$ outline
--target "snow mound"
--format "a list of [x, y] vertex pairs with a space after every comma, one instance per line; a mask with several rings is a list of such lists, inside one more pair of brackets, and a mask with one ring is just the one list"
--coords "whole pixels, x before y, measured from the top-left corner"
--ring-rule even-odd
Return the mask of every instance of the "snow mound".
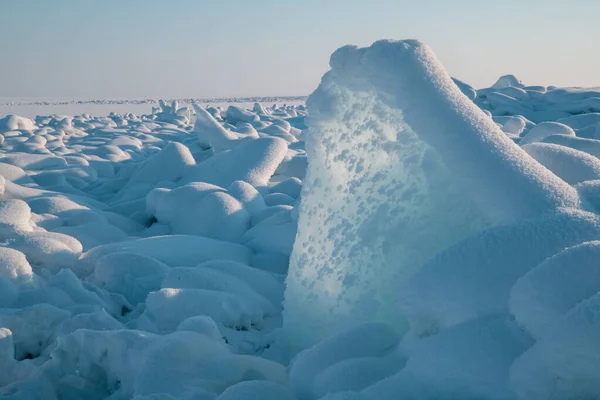
[[[16, 166], [9, 164], [3, 162], [0, 162], [0, 175], [5, 179], [17, 183], [33, 183], [33, 180], [27, 176], [24, 170]], [[0, 159], [1, 161], [4, 159]]]
[[[315, 345], [299, 353], [292, 361], [290, 367], [290, 385], [300, 399], [319, 398], [323, 391], [323, 387], [329, 385], [334, 386], [335, 382], [327, 380], [335, 376], [337, 381], [338, 370], [348, 372], [353, 368], [361, 367], [356, 365], [348, 365], [347, 361], [382, 357], [390, 354], [398, 344], [400, 338], [393, 328], [383, 323], [364, 323], [340, 332]], [[373, 377], [363, 376], [357, 376], [364, 386], [368, 386], [367, 381]], [[361, 383], [346, 380], [344, 383], [349, 386]], [[363, 372], [367, 372], [366, 365]]]
[[514, 75], [505, 75], [500, 77], [497, 81], [491, 88], [496, 89], [501, 89], [509, 87], [524, 87], [524, 86], [520, 79], [518, 78]]
[[172, 234], [187, 234], [203, 236], [228, 241], [237, 241], [250, 226], [250, 216], [241, 203], [222, 189], [212, 185], [192, 183], [172, 190], [164, 189], [156, 189], [147, 197], [147, 211], [160, 222], [169, 226]]
[[536, 339], [543, 338], [545, 333], [560, 321], [565, 314], [572, 308], [600, 291], [600, 267], [598, 263], [600, 252], [600, 242], [592, 241], [568, 248], [549, 258], [520, 278], [512, 288], [510, 296], [510, 308], [519, 323]]
[[600, 343], [598, 334], [599, 326], [600, 294], [595, 295], [575, 306], [549, 330], [545, 332], [543, 337], [513, 364], [510, 371], [510, 380], [511, 386], [519, 398], [535, 400], [581, 399], [597, 397], [600, 392], [600, 375], [597, 366], [600, 361], [600, 356], [597, 350]]
[[236, 244], [199, 236], [185, 235], [171, 235], [167, 236], [159, 236], [112, 243], [96, 247], [85, 253], [82, 257], [83, 262], [79, 266], [83, 273], [91, 273], [97, 260], [106, 255], [117, 252], [125, 252], [134, 253], [153, 258], [170, 266], [177, 266], [194, 265], [200, 262], [216, 259], [228, 260], [247, 263], [251, 253], [246, 247]]
[[578, 130], [584, 129], [590, 127], [594, 127], [594, 128], [600, 124], [600, 113], [596, 112], [594, 113], [584, 113], [571, 116], [558, 120], [557, 122], [564, 124]]
[[194, 132], [197, 136], [200, 143], [204, 144], [213, 148], [217, 153], [225, 150], [229, 150], [243, 142], [236, 134], [226, 129], [214, 119], [214, 117], [206, 110], [198, 105], [194, 104], [194, 108], [196, 113], [196, 119], [194, 127]]
[[494, 228], [471, 237], [437, 255], [403, 285], [397, 288], [402, 312], [410, 321], [411, 330], [419, 336], [432, 335], [444, 329], [476, 317], [507, 312], [510, 290], [517, 280], [546, 259], [566, 248], [584, 242], [600, 239], [600, 219], [597, 215], [575, 210], [566, 210], [516, 224]]
[[15, 235], [14, 240], [9, 246], [24, 253], [30, 262], [48, 269], [56, 271], [65, 267], [72, 267], [76, 264], [83, 249], [82, 244], [76, 239], [70, 236], [55, 232], [38, 232], [28, 232], [23, 234]]
[[145, 300], [147, 295], [151, 292], [160, 289], [160, 285], [169, 268], [167, 265], [153, 258], [135, 253], [119, 252], [115, 252], [104, 255], [96, 260], [93, 274], [89, 279], [94, 283], [112, 293], [118, 293], [123, 295], [129, 303], [135, 305]]
[[160, 336], [145, 332], [132, 330], [98, 331], [82, 329], [64, 336], [52, 353], [52, 360], [42, 367], [55, 387], [60, 398], [102, 398], [106, 397], [160, 399], [168, 398], [187, 399], [214, 399], [229, 387], [246, 380], [265, 380], [280, 385], [285, 385], [285, 371], [282, 365], [256, 357], [232, 354], [225, 346], [201, 334], [185, 331]]
[[0, 277], [16, 284], [21, 284], [26, 283], [32, 280], [34, 275], [31, 267], [24, 254], [19, 251], [10, 248], [0, 247]]
[[514, 322], [505, 315], [494, 315], [470, 321], [452, 328], [438, 335], [422, 340], [412, 349], [405, 367], [397, 374], [373, 385], [362, 392], [370, 399], [391, 400], [402, 398], [417, 399], [439, 399], [443, 398], [470, 399], [513, 399], [514, 395], [509, 384], [509, 370], [514, 360], [522, 354], [531, 344], [531, 339], [522, 333]]
[[154, 216], [157, 220], [161, 220], [170, 222], [184, 217], [189, 211], [194, 209], [200, 200], [209, 194], [225, 190], [218, 186], [200, 182], [195, 182], [171, 189], [167, 188], [157, 188], [150, 191], [146, 197], [146, 210], [150, 216]]
[[223, 338], [221, 333], [217, 325], [214, 320], [210, 317], [203, 315], [188, 318], [183, 321], [177, 326], [176, 331], [189, 331], [199, 333], [204, 335], [222, 344], [223, 344]]
[[254, 308], [258, 308], [266, 315], [274, 315], [274, 304], [270, 303], [265, 297], [253, 290], [251, 286], [247, 284], [241, 279], [227, 273], [215, 269], [198, 267], [176, 267], [169, 270], [166, 274], [162, 282], [162, 287], [167, 288], [187, 288], [211, 290], [228, 293], [239, 297], [239, 299], [251, 304]]
[[11, 153], [2, 158], [2, 162], [27, 170], [44, 170], [56, 168], [66, 167], [67, 163], [64, 158], [51, 155], [30, 154], [24, 153]]
[[259, 138], [244, 143], [227, 152], [222, 152], [195, 166], [184, 176], [183, 181], [187, 183], [192, 182], [204, 182], [223, 187], [227, 187], [236, 181], [244, 181], [256, 187], [266, 185], [287, 152], [287, 143], [280, 138]]
[[570, 184], [573, 185], [584, 181], [600, 179], [600, 159], [587, 153], [556, 144], [546, 143], [533, 143], [522, 146], [524, 150], [539, 162], [558, 176]]
[[254, 122], [259, 121], [260, 118], [252, 112], [239, 107], [238, 106], [230, 105], [227, 109], [225, 113], [225, 118], [229, 124], [235, 125], [239, 122]]
[[228, 274], [235, 278], [240, 279], [247, 285], [262, 296], [270, 300], [273, 305], [280, 305], [283, 298], [282, 287], [278, 281], [270, 274], [257, 268], [253, 268], [244, 264], [236, 262], [224, 260], [213, 260], [198, 264], [197, 268], [211, 269], [224, 274]]
[[183, 176], [191, 166], [195, 165], [195, 160], [187, 147], [179, 143], [171, 143], [158, 153], [147, 160], [132, 176], [128, 183], [129, 186], [141, 183], [146, 183], [155, 184], [162, 181], [173, 181]]
[[591, 205], [596, 212], [600, 212], [600, 180], [594, 180], [590, 181], [585, 181], [574, 186], [578, 191], [581, 197], [587, 201], [587, 203]]
[[543, 139], [543, 143], [551, 143], [567, 147], [587, 153], [592, 155], [600, 159], [600, 140], [590, 139], [564, 135], [552, 135]]
[[523, 145], [535, 142], [539, 142], [551, 135], [558, 135], [575, 136], [574, 130], [568, 126], [557, 122], [543, 122], [536, 125], [523, 136], [518, 144]]
[[[228, 292], [204, 289], [184, 288], [164, 288], [158, 291], [150, 293], [146, 300], [146, 309], [143, 316], [150, 320], [155, 327], [156, 332], [164, 333], [174, 331], [180, 323], [190, 317], [203, 315], [211, 317], [214, 321], [227, 327], [240, 329], [242, 328], [249, 329], [252, 324], [260, 326], [264, 315], [258, 306], [253, 303], [249, 303], [242, 298]], [[144, 326], [147, 331], [152, 326]]]
[[18, 309], [12, 309], [8, 308], [0, 309], [0, 326], [7, 328], [12, 332], [16, 360], [23, 360], [27, 358], [39, 357], [55, 340], [57, 333], [57, 328], [61, 323], [69, 318], [71, 313], [48, 304], [40, 304]]
[[528, 129], [528, 123], [533, 124], [524, 118], [520, 116], [505, 116], [499, 117], [497, 116], [492, 118], [500, 127], [502, 131], [510, 135], [518, 136], [522, 134], [524, 130]]
[[292, 216], [291, 211], [285, 210], [285, 211], [277, 213], [255, 224], [251, 229], [246, 232], [242, 238], [243, 243], [256, 252], [273, 253], [278, 253], [285, 256], [289, 256], [291, 254], [297, 230], [297, 222]]
[[0, 120], [0, 133], [19, 130], [32, 131], [36, 129], [35, 123], [31, 119], [24, 117], [16, 115], [8, 115], [1, 119]]
[[243, 181], [234, 181], [228, 188], [228, 194], [235, 198], [241, 203], [243, 208], [251, 215], [255, 215], [263, 211], [266, 207], [264, 199], [258, 191], [251, 185]]
[[10, 199], [8, 200], [0, 200], [0, 234], [4, 235], [15, 232], [24, 232], [33, 230], [31, 223], [31, 210], [27, 203], [22, 200], [14, 199]]
[[281, 182], [274, 186], [269, 189], [270, 193], [280, 193], [285, 194], [289, 196], [293, 199], [299, 198], [302, 186], [302, 182], [299, 178], [292, 177]]

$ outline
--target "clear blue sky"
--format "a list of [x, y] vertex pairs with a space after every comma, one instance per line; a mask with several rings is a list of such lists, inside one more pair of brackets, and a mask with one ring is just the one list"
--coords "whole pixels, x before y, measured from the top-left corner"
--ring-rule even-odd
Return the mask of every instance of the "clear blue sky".
[[0, 97], [85, 97], [89, 98], [190, 97], [310, 94], [327, 68], [330, 53], [344, 44], [367, 45], [380, 38], [417, 38], [429, 44], [452, 75], [478, 87], [491, 85], [501, 74], [514, 73], [526, 83], [567, 86], [600, 86], [600, 0], [417, 0], [78, 0], [0, 0]]

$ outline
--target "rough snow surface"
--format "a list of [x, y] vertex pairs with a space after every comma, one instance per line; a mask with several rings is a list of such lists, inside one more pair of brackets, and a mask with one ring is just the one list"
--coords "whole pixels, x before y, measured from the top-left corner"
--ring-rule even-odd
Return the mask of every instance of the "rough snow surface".
[[[447, 74], [427, 46], [415, 41], [378, 42], [365, 49], [348, 46], [333, 53], [330, 70], [304, 108], [299, 99], [253, 99], [194, 103], [190, 100], [17, 102], [0, 104], [0, 399], [210, 400], [589, 399], [600, 398], [599, 304], [600, 176], [600, 90], [528, 86], [513, 75], [502, 76], [492, 88], [477, 89]], [[63, 106], [66, 114], [51, 114]]]
[[[234, 106], [229, 109], [182, 106], [161, 100], [152, 115], [123, 114], [97, 117], [86, 114], [74, 116], [39, 116], [33, 119], [11, 115], [0, 120], [3, 141], [0, 154], [0, 398], [82, 399], [164, 397], [182, 399], [293, 398], [284, 365], [259, 356], [273, 345], [281, 322], [283, 279], [297, 228], [288, 209], [282, 215], [280, 201], [264, 201], [269, 196], [286, 196], [285, 207], [294, 208], [302, 183], [299, 179], [276, 171], [282, 160], [305, 156], [301, 144], [288, 154], [288, 144], [298, 140], [280, 137], [297, 133], [287, 119], [303, 122], [305, 106], [261, 106], [259, 114]], [[235, 119], [254, 123], [261, 133], [260, 137], [251, 124], [244, 134], [230, 124]], [[270, 125], [276, 134], [268, 134]]]
[[331, 56], [331, 68], [307, 102], [309, 113], [306, 149], [310, 161], [300, 208], [299, 230], [292, 255], [286, 293], [284, 327], [292, 346], [305, 347], [356, 321], [378, 320], [392, 322], [400, 330], [406, 330], [397, 303], [398, 285], [437, 253], [490, 226], [509, 224], [522, 219], [535, 217], [562, 207], [578, 207], [579, 201], [576, 191], [529, 156], [501, 131], [475, 104], [462, 94], [427, 46], [415, 41], [396, 42], [380, 41], [367, 48], [343, 47]]

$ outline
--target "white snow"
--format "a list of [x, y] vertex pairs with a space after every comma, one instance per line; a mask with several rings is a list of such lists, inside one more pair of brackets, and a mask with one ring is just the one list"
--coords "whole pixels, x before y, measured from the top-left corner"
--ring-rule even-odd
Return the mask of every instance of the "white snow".
[[10, 131], [23, 130], [27, 131], [31, 131], [35, 129], [35, 125], [33, 121], [28, 118], [15, 115], [8, 115], [1, 119], [0, 120], [0, 132], [2, 133]]
[[149, 294], [146, 300], [146, 310], [142, 316], [149, 320], [151, 325], [147, 325], [145, 320], [140, 323], [140, 328], [161, 333], [174, 331], [181, 322], [190, 317], [201, 315], [209, 316], [218, 323], [231, 328], [249, 328], [251, 323], [259, 323], [263, 316], [262, 310], [256, 305], [228, 292], [213, 290], [189, 288], [164, 288]]
[[519, 143], [521, 145], [541, 141], [549, 136], [554, 135], [558, 135], [575, 136], [573, 129], [566, 125], [556, 122], [543, 122], [536, 125], [525, 134], [521, 139]]
[[259, 121], [259, 116], [252, 112], [253, 111], [246, 110], [237, 106], [231, 105], [227, 109], [225, 113], [225, 118], [228, 123], [235, 125], [239, 122], [254, 122]]
[[238, 241], [242, 234], [250, 227], [250, 215], [239, 201], [220, 188], [210, 185], [203, 185], [189, 184], [172, 190], [166, 189], [156, 189], [149, 194], [147, 210], [152, 215], [161, 223], [168, 225], [172, 234], [187, 234], [203, 236], [228, 241]]
[[303, 187], [298, 233], [290, 263], [284, 311], [284, 329], [292, 347], [303, 348], [356, 321], [392, 321], [401, 332], [407, 327], [396, 305], [398, 285], [437, 253], [490, 226], [511, 223], [565, 207], [578, 207], [579, 199], [575, 190], [530, 157], [502, 132], [496, 124], [462, 94], [428, 47], [416, 41], [380, 41], [367, 48], [345, 46], [331, 56], [331, 69], [308, 100], [309, 120], [306, 148], [310, 163]]
[[194, 129], [200, 143], [211, 147], [218, 152], [225, 150], [229, 150], [237, 145], [241, 143], [241, 138], [234, 133], [226, 129], [220, 124], [215, 119], [210, 113], [198, 105], [193, 105], [196, 113], [196, 119]]
[[272, 193], [280, 193], [285, 194], [289, 196], [293, 199], [299, 199], [302, 186], [302, 181], [296, 177], [292, 177], [281, 182], [270, 188], [269, 191]]
[[364, 393], [373, 399], [390, 400], [400, 398], [434, 399], [447, 398], [474, 399], [514, 399], [509, 383], [509, 369], [515, 359], [519, 356], [531, 345], [531, 341], [510, 319], [503, 315], [475, 319], [431, 337], [418, 342], [412, 350], [406, 365], [400, 372], [365, 389]]
[[33, 271], [23, 253], [13, 249], [2, 247], [4, 248], [0, 248], [0, 277], [17, 284], [21, 284], [30, 281], [33, 277]]
[[[348, 329], [330, 337], [311, 348], [299, 353], [292, 361], [290, 367], [290, 385], [301, 399], [308, 398], [319, 398], [311, 392], [318, 391], [319, 382], [314, 382], [319, 374], [347, 360], [369, 357], [379, 357], [390, 355], [399, 342], [399, 337], [392, 327], [381, 323], [366, 323]], [[350, 386], [357, 382], [346, 382]]]
[[596, 398], [600, 392], [600, 376], [597, 366], [600, 361], [598, 351], [599, 341], [598, 337], [599, 325], [600, 295], [597, 293], [573, 307], [556, 325], [545, 332], [543, 337], [513, 364], [510, 371], [510, 380], [511, 386], [519, 398], [536, 400], [575, 399]]
[[476, 88], [447, 74], [428, 47], [416, 40], [380, 41], [367, 48], [343, 47], [331, 56], [331, 68], [304, 107], [304, 97], [225, 99], [116, 100], [19, 100], [0, 103], [0, 397], [14, 399], [208, 400], [589, 399], [600, 398], [599, 294], [600, 290], [600, 89], [529, 86], [514, 75], [503, 76], [490, 88]]
[[600, 242], [592, 241], [568, 248], [547, 259], [519, 279], [512, 288], [509, 301], [510, 309], [517, 320], [534, 338], [539, 339], [559, 321], [573, 307], [597, 293], [600, 287], [600, 267], [598, 263], [600, 250]]
[[105, 255], [116, 252], [130, 252], [154, 258], [170, 266], [192, 265], [197, 263], [214, 259], [222, 259], [243, 262], [247, 262], [251, 254], [250, 250], [243, 246], [206, 237], [191, 235], [167, 235], [163, 236], [156, 236], [148, 238], [124, 241], [98, 246], [87, 252], [82, 256], [81, 265], [84, 269], [89, 266], [93, 266], [96, 261]]
[[160, 285], [169, 268], [168, 266], [153, 258], [135, 253], [119, 252], [112, 252], [98, 259], [94, 266], [94, 271], [90, 279], [94, 283], [112, 293], [117, 293], [122, 295], [126, 298], [128, 302], [134, 305], [145, 301], [146, 297], [150, 292], [160, 289]]
[[287, 150], [287, 143], [281, 139], [275, 138], [258, 138], [237, 146], [233, 149], [226, 152], [222, 152], [191, 168], [183, 179], [184, 182], [205, 182], [223, 187], [227, 187], [234, 182], [241, 180], [255, 186], [266, 186], [269, 180], [282, 160]]
[[587, 153], [564, 146], [550, 143], [532, 143], [522, 146], [525, 151], [543, 165], [565, 181], [572, 185], [585, 181], [592, 180], [596, 180], [600, 178], [600, 159]]
[[151, 157], [133, 173], [127, 185], [132, 186], [135, 184], [145, 183], [156, 184], [162, 181], [171, 181], [182, 177], [191, 166], [195, 165], [194, 158], [187, 147], [179, 143], [171, 143], [155, 155]]
[[568, 247], [600, 238], [600, 219], [597, 215], [575, 210], [553, 213], [534, 219], [528, 219], [516, 224], [493, 228], [473, 236], [438, 254], [401, 286], [397, 287], [400, 310], [410, 320], [411, 329], [419, 336], [429, 336], [449, 327], [476, 317], [507, 312], [510, 290], [519, 278], [548, 258]]

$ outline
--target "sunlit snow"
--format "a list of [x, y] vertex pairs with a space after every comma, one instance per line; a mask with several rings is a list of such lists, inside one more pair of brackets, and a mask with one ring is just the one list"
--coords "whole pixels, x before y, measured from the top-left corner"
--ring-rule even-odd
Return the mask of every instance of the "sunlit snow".
[[366, 48], [344, 46], [331, 55], [330, 69], [305, 104], [303, 97], [224, 99], [15, 101], [0, 104], [0, 399], [211, 400], [600, 399], [600, 215], [600, 89], [529, 86], [513, 75], [502, 76], [491, 88], [477, 89], [449, 75], [426, 44], [410, 41], [379, 41]]

